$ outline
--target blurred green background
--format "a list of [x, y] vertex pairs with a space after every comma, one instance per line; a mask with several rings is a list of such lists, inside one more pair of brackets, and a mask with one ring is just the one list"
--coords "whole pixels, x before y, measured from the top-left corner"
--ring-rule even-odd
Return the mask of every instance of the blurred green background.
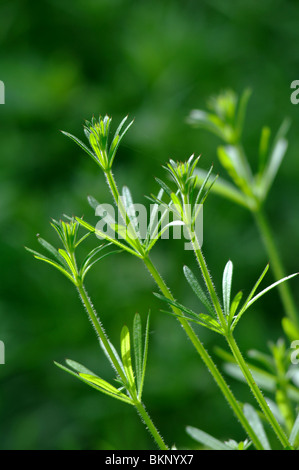
[[[48, 222], [65, 214], [83, 216], [90, 222], [96, 221], [85, 197], [90, 193], [102, 202], [111, 202], [103, 176], [93, 162], [72, 142], [60, 133], [60, 128], [83, 138], [83, 123], [93, 115], [112, 115], [114, 127], [127, 114], [136, 120], [119, 151], [115, 164], [115, 175], [119, 185], [128, 184], [137, 202], [158, 189], [153, 177], [165, 175], [162, 166], [168, 158], [185, 159], [193, 153], [202, 154], [201, 164], [206, 170], [213, 161], [218, 172], [223, 174], [216, 157], [217, 138], [189, 127], [184, 119], [192, 108], [204, 108], [209, 96], [227, 88], [241, 92], [246, 86], [252, 89], [244, 136], [247, 151], [254, 169], [261, 126], [267, 123], [275, 132], [286, 115], [292, 118], [288, 152], [267, 203], [267, 209], [288, 273], [298, 271], [298, 248], [299, 108], [290, 103], [290, 83], [298, 78], [299, 9], [296, 0], [205, 1], [59, 0], [32, 2], [24, 0], [1, 1], [0, 8], [0, 78], [5, 84], [6, 103], [0, 107], [0, 223], [1, 227], [0, 338], [5, 344], [5, 365], [0, 365], [0, 449], [149, 449], [155, 446], [133, 409], [100, 394], [57, 369], [52, 361], [63, 362], [66, 357], [81, 362], [109, 381], [112, 374], [72, 285], [51, 268], [35, 260], [24, 249], [24, 245], [37, 249], [36, 232], [55, 245], [56, 237]], [[221, 439], [244, 439], [244, 433], [183, 332], [174, 319], [159, 312], [161, 305], [152, 293], [156, 288], [140, 262], [125, 254], [104, 259], [87, 277], [87, 287], [111, 340], [118, 346], [121, 326], [125, 323], [130, 326], [137, 310], [145, 320], [148, 309], [152, 311], [149, 361], [144, 396], [145, 404], [167, 443], [187, 448], [195, 444], [185, 432], [185, 425], [197, 426]], [[227, 260], [232, 259], [235, 269], [234, 290], [251, 287], [267, 262], [267, 257], [249, 213], [210, 194], [204, 213], [204, 252], [216, 284], [220, 287], [222, 271]], [[267, 342], [281, 337], [282, 310], [277, 291], [272, 291], [242, 321], [236, 335], [243, 351], [257, 347], [267, 353]], [[182, 275], [183, 263], [197, 269], [191, 253], [183, 250], [182, 243], [164, 241], [157, 244], [153, 256], [177, 299], [195, 307], [195, 300]], [[198, 333], [211, 354], [215, 345], [225, 346], [221, 338], [202, 328]], [[229, 378], [231, 386], [241, 400], [253, 402], [246, 387]], [[290, 283], [297, 302], [299, 298], [296, 279]], [[95, 240], [90, 237], [87, 244], [93, 246]]]

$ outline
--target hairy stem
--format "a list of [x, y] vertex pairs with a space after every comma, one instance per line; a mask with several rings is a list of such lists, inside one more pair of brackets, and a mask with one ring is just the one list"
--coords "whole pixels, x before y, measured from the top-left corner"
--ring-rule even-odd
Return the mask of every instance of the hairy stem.
[[[217, 367], [202, 344], [187, 320], [179, 318], [181, 324], [204, 363], [213, 377], [227, 401], [255, 446], [259, 450], [263, 449], [262, 445], [251, 427], [240, 406]], [[165, 297], [171, 300], [174, 300], [173, 296], [156, 268], [148, 255], [144, 255], [143, 262], [154, 279], [157, 285]], [[124, 220], [128, 223], [128, 216], [120, 198], [119, 192], [115, 180], [111, 171], [105, 173], [107, 183], [110, 189], [117, 207], [118, 206]], [[179, 315], [181, 314], [180, 310], [172, 306], [173, 312]]]
[[[226, 399], [245, 430], [255, 446], [258, 450], [262, 450], [263, 448], [259, 440], [249, 424], [243, 412], [241, 407], [237, 401], [222, 375], [195, 333], [191, 326], [189, 325], [188, 321], [180, 317], [178, 319], [195, 348], [206, 366]], [[157, 285], [160, 289], [164, 296], [170, 300], [174, 300], [172, 295], [161, 276], [149, 257], [144, 258], [144, 262], [150, 273], [153, 277]], [[181, 311], [172, 305], [172, 309], [175, 314], [180, 315]]]
[[[110, 345], [110, 343], [98, 318], [90, 300], [86, 291], [84, 285], [79, 283], [77, 287], [81, 300], [96, 331], [112, 363], [115, 369], [120, 377], [124, 383], [127, 383], [127, 379], [121, 367], [115, 354]], [[134, 397], [134, 405], [139, 414], [146, 425], [149, 431], [152, 435], [158, 446], [162, 450], [167, 450], [168, 448], [164, 442], [162, 438], [147, 412], [142, 402], [136, 399], [138, 397]]]
[[127, 383], [127, 379], [117, 359], [103, 328], [98, 318], [84, 286], [81, 282], [77, 288], [82, 302], [86, 310], [90, 320], [97, 334], [109, 357], [117, 373], [124, 383]]
[[286, 436], [270, 409], [259, 388], [255, 382], [245, 360], [244, 359], [231, 332], [229, 332], [225, 318], [212, 281], [203, 256], [196, 236], [194, 233], [190, 233], [191, 238], [195, 254], [197, 259], [204, 279], [210, 294], [210, 296], [219, 317], [219, 320], [223, 328], [226, 333], [225, 336], [229, 346], [253, 394], [270, 425], [271, 425], [284, 447], [289, 447], [290, 445]]
[[277, 436], [281, 442], [284, 448], [289, 448], [290, 444], [284, 432], [271, 411], [262, 393], [257, 385], [254, 380], [245, 360], [242, 355], [233, 336], [230, 334], [226, 338], [234, 357], [240, 368], [248, 384], [260, 407], [268, 421], [274, 430]]
[[[286, 276], [284, 267], [280, 258], [279, 252], [275, 243], [272, 231], [269, 223], [262, 209], [261, 208], [253, 212], [253, 215], [262, 238], [270, 260], [270, 264], [274, 274], [276, 281]], [[288, 283], [281, 283], [278, 287], [281, 299], [286, 313], [290, 320], [298, 327], [299, 327], [298, 313]]]
[[141, 401], [136, 401], [134, 405], [140, 416], [142, 420], [158, 445], [159, 449], [164, 450], [169, 450], [169, 449], [162, 438], [157, 429], [153, 423], [150, 417]]

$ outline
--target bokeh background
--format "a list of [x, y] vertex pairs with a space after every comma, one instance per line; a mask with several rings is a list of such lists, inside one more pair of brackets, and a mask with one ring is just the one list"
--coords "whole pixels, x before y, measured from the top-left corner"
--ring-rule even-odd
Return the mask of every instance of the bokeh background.
[[[299, 9], [296, 0], [205, 1], [55, 0], [32, 2], [24, 0], [2, 0], [0, 7], [0, 78], [5, 84], [6, 103], [0, 107], [0, 209], [0, 338], [5, 344], [5, 364], [0, 366], [0, 449], [152, 449], [154, 444], [133, 409], [100, 394], [58, 369], [53, 362], [70, 358], [82, 363], [109, 381], [112, 374], [72, 285], [51, 267], [37, 261], [25, 251], [24, 245], [38, 250], [37, 233], [55, 245], [56, 239], [50, 224], [50, 218], [60, 218], [63, 214], [83, 216], [92, 223], [96, 219], [85, 198], [89, 193], [102, 202], [111, 202], [103, 176], [93, 162], [72, 142], [60, 133], [61, 128], [83, 138], [83, 123], [93, 115], [112, 115], [114, 127], [127, 114], [136, 120], [119, 151], [115, 165], [115, 175], [119, 185], [128, 184], [137, 202], [147, 201], [143, 198], [158, 189], [154, 177], [164, 175], [162, 166], [168, 158], [185, 159], [193, 153], [202, 154], [201, 165], [207, 169], [212, 162], [222, 175], [216, 156], [217, 138], [187, 126], [186, 117], [192, 108], [204, 108], [209, 96], [227, 88], [241, 92], [246, 86], [253, 90], [246, 120], [244, 142], [254, 170], [261, 126], [266, 124], [276, 131], [285, 116], [292, 117], [288, 152], [267, 203], [267, 209], [288, 273], [298, 271], [299, 203], [298, 184], [299, 108], [290, 103], [290, 83], [298, 77]], [[151, 293], [157, 289], [140, 262], [125, 254], [104, 259], [87, 277], [87, 287], [111, 340], [118, 346], [120, 329], [124, 323], [131, 325], [136, 310], [145, 318], [148, 310], [152, 311], [149, 363], [143, 398], [152, 417], [168, 443], [187, 448], [196, 445], [185, 432], [186, 425], [196, 426], [222, 439], [244, 440], [244, 433], [183, 332], [174, 319], [159, 312], [161, 305]], [[222, 271], [227, 260], [232, 258], [235, 268], [234, 289], [249, 289], [267, 262], [267, 257], [249, 213], [211, 194], [205, 206], [204, 219], [204, 252], [216, 284], [220, 287]], [[267, 352], [268, 341], [283, 337], [281, 327], [282, 310], [277, 291], [262, 299], [240, 324], [237, 334], [242, 350], [257, 349]], [[182, 243], [165, 241], [156, 245], [153, 257], [176, 297], [195, 309], [195, 300], [182, 275], [183, 263], [197, 269], [192, 254], [183, 250]], [[225, 346], [220, 337], [202, 329], [197, 332], [212, 355], [215, 345]], [[230, 385], [241, 400], [253, 402], [245, 386], [228, 377]], [[298, 282], [292, 281], [291, 287], [299, 305]], [[94, 246], [95, 240], [90, 237], [86, 245]]]

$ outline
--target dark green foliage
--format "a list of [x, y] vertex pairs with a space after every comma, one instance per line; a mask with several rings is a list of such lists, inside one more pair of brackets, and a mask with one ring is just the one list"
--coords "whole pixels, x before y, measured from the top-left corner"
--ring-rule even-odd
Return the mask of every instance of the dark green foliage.
[[[1, 275], [0, 338], [6, 344], [6, 364], [0, 366], [1, 384], [1, 449], [131, 449], [152, 447], [151, 439], [128, 407], [110, 400], [111, 415], [107, 416], [107, 399], [53, 367], [53, 359], [61, 362], [69, 356], [90, 365], [91, 370], [109, 372], [105, 357], [97, 355], [98, 347], [70, 283], [52, 269], [31, 259], [22, 246], [34, 247], [33, 234], [39, 231], [44, 239], [56, 246], [56, 239], [49, 227], [49, 218], [59, 220], [63, 213], [81, 215], [92, 224], [94, 219], [85, 197], [90, 193], [101, 202], [106, 196], [104, 179], [99, 178], [94, 162], [60, 133], [59, 129], [68, 129], [86, 142], [81, 123], [87, 117], [111, 114], [116, 125], [126, 113], [135, 121], [135, 132], [128, 132], [115, 172], [134, 192], [134, 199], [140, 201], [145, 193], [158, 192], [152, 177], [164, 177], [164, 171], [158, 167], [169, 158], [181, 160], [192, 154], [200, 155], [204, 172], [214, 163], [213, 174], [220, 174], [212, 190], [228, 190], [226, 175], [219, 163], [215, 149], [220, 143], [218, 138], [190, 128], [184, 121], [191, 108], [205, 109], [208, 96], [232, 87], [240, 93], [248, 85], [252, 90], [243, 133], [252, 167], [260, 172], [266, 166], [267, 144], [273, 142], [273, 135], [261, 130], [266, 124], [275, 133], [285, 116], [291, 116], [288, 151], [267, 201], [267, 207], [288, 273], [298, 271], [297, 254], [299, 226], [297, 214], [298, 174], [298, 107], [290, 104], [290, 82], [297, 78], [297, 2], [225, 2], [218, 0], [211, 2], [153, 2], [105, 1], [100, 2], [2, 2], [0, 7], [1, 77], [6, 86], [6, 104], [1, 106], [0, 257], [4, 268]], [[104, 261], [86, 277], [89, 289], [103, 306], [106, 330], [113, 332], [115, 324], [131, 323], [132, 313], [152, 311], [152, 328], [156, 339], [151, 342], [151, 352], [158, 361], [150, 361], [148, 373], [154, 372], [156, 385], [148, 390], [149, 408], [164, 419], [164, 435], [191, 448], [195, 442], [183, 430], [186, 422], [199, 427], [225, 441], [232, 435], [239, 441], [244, 438], [228, 407], [221, 406], [212, 379], [192, 353], [184, 336], [172, 318], [157, 314], [162, 302], [152, 296], [147, 276], [136, 260], [122, 254], [115, 266], [113, 257]], [[250, 292], [246, 288], [269, 261], [248, 214], [224, 200], [208, 195], [208, 210], [204, 216], [204, 246], [217, 286], [221, 285], [223, 266], [230, 257], [235, 267], [234, 292], [243, 291], [244, 300]], [[264, 296], [237, 331], [241, 347], [267, 351], [267, 339], [281, 336], [281, 306], [274, 290], [272, 295]], [[183, 253], [175, 241], [169, 245], [164, 241], [155, 246], [154, 254], [178, 299], [195, 310], [193, 292], [185, 282], [180, 268], [186, 263], [195, 273], [197, 268], [190, 253]], [[159, 364], [165, 330], [169, 339], [166, 367]], [[111, 277], [116, 284], [120, 309], [111, 309]], [[211, 350], [215, 335], [203, 328], [206, 346]], [[285, 329], [293, 339], [299, 338], [297, 333], [286, 317]], [[251, 397], [237, 381], [232, 386], [248, 401]], [[229, 194], [247, 204], [241, 192], [229, 187]], [[120, 437], [115, 431], [120, 422], [128, 424]], [[86, 241], [87, 252], [94, 246], [92, 234]], [[212, 417], [207, 413], [206, 398], [214, 412]], [[118, 345], [118, 329], [112, 341]], [[176, 363], [180, 373], [171, 373]], [[260, 164], [257, 158], [257, 151], [263, 156]], [[177, 263], [171, 261], [175, 253]], [[71, 334], [67, 333], [71, 321]]]

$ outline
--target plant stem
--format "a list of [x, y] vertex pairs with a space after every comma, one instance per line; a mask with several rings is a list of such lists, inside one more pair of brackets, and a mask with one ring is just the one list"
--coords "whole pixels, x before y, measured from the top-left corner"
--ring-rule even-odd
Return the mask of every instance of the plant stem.
[[244, 359], [232, 334], [228, 334], [226, 338], [234, 357], [240, 368], [250, 388], [258, 403], [269, 423], [270, 423], [279, 439], [284, 447], [285, 448], [289, 448], [290, 444], [286, 436], [281, 427], [275, 418], [259, 388], [255, 382], [245, 360]]
[[131, 225], [130, 219], [128, 215], [125, 207], [119, 193], [114, 177], [111, 170], [105, 171], [106, 180], [111, 192], [115, 202], [126, 225], [128, 231], [129, 237], [131, 234], [137, 245], [138, 251], [142, 257], [145, 253], [143, 246], [134, 230]]
[[225, 319], [215, 288], [210, 274], [205, 260], [200, 247], [196, 234], [190, 231], [189, 232], [194, 252], [200, 268], [203, 278], [209, 293], [211, 299], [224, 331], [227, 331], [227, 325]]
[[[217, 367], [202, 344], [187, 320], [182, 318], [178, 318], [180, 322], [195, 348], [213, 377], [218, 386], [253, 443], [258, 450], [263, 450], [263, 447], [258, 438], [252, 429], [240, 406]], [[174, 300], [173, 296], [156, 268], [148, 255], [144, 255], [143, 260], [145, 265], [163, 294], [167, 299]], [[119, 209], [124, 220], [129, 223], [127, 214], [120, 197], [118, 189], [111, 170], [105, 173], [107, 183], [113, 196], [115, 202]], [[182, 313], [172, 305], [172, 309], [175, 313], [180, 315]]]
[[[271, 267], [275, 276], [276, 280], [283, 278], [286, 276], [284, 268], [276, 245], [274, 239], [272, 231], [269, 223], [261, 207], [255, 211], [252, 211], [254, 217], [258, 228], [262, 238], [270, 260]], [[278, 287], [281, 298], [285, 311], [287, 315], [298, 328], [299, 326], [298, 315], [296, 307], [291, 292], [287, 283], [281, 283]]]
[[134, 404], [144, 423], [153, 437], [157, 444], [160, 450], [170, 450], [164, 442], [161, 436], [153, 423], [144, 406], [141, 401], [136, 401]]
[[219, 301], [202, 253], [196, 236], [194, 233], [190, 233], [191, 238], [195, 254], [197, 259], [203, 276], [215, 308], [218, 314], [220, 322], [225, 332], [225, 336], [229, 346], [250, 388], [265, 416], [268, 421], [273, 428], [277, 436], [285, 448], [290, 446], [290, 445], [286, 436], [270, 409], [259, 388], [255, 382], [249, 369], [243, 357], [231, 332], [228, 330], [226, 321]]
[[[249, 424], [243, 412], [241, 407], [237, 401], [217, 367], [202, 344], [192, 328], [189, 324], [188, 321], [180, 317], [178, 319], [191, 341], [197, 351], [226, 399], [253, 443], [258, 450], [262, 450], [263, 448], [259, 440]], [[170, 300], [174, 300], [172, 295], [161, 276], [149, 257], [148, 255], [144, 260], [145, 265], [154, 279], [164, 296]], [[171, 307], [175, 314], [179, 315], [181, 314], [180, 310], [173, 306]]]
[[116, 371], [124, 383], [127, 383], [127, 379], [116, 357], [114, 352], [111, 347], [109, 341], [99, 320], [90, 300], [83, 284], [81, 282], [77, 287], [81, 300], [85, 308], [94, 328], [100, 339]]
[[105, 172], [105, 174], [106, 180], [116, 204], [119, 209], [124, 221], [128, 226], [130, 222], [130, 221], [127, 214], [118, 190], [114, 177], [111, 170], [109, 170]]
[[[127, 379], [116, 357], [114, 352], [111, 347], [109, 341], [99, 320], [94, 309], [83, 284], [79, 283], [77, 287], [81, 300], [96, 331], [112, 363], [115, 369], [120, 377], [124, 383], [127, 383]], [[158, 446], [162, 450], [167, 450], [168, 448], [164, 442], [158, 431], [153, 423], [144, 406], [140, 400], [134, 399], [134, 405], [147, 427], [149, 431], [152, 435]]]

